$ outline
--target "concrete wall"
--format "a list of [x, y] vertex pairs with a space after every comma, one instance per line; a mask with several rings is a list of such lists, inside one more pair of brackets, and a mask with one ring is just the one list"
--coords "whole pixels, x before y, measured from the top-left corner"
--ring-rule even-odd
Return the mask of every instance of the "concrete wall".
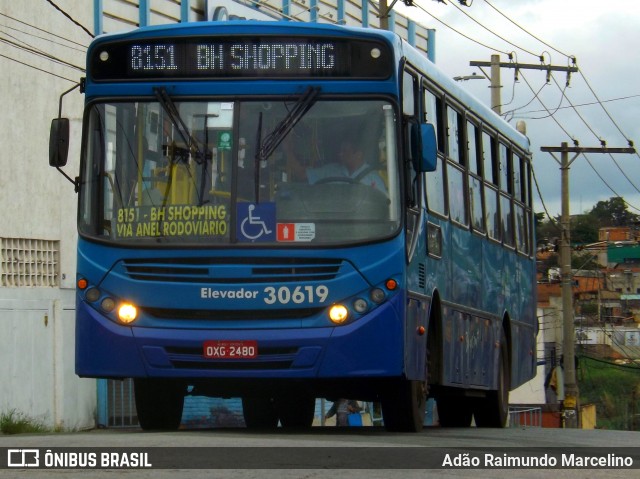
[[[57, 116], [59, 95], [73, 86], [83, 74], [80, 70], [58, 63], [54, 58], [83, 68], [84, 55], [91, 38], [46, 2], [0, 0], [1, 25], [0, 62], [0, 146], [0, 165], [0, 206], [3, 212], [0, 227], [0, 413], [14, 411], [41, 421], [51, 427], [82, 428], [94, 426], [95, 380], [79, 380], [74, 373], [74, 337], [73, 290], [75, 281], [76, 197], [71, 183], [48, 165], [48, 139], [51, 119]], [[72, 176], [77, 175], [83, 97], [76, 91], [66, 97], [62, 113], [71, 119], [72, 136], [69, 165], [65, 170]], [[86, 26], [92, 27], [92, 9], [87, 9], [85, 1], [57, 0], [57, 4]], [[50, 250], [43, 259], [42, 247]]]

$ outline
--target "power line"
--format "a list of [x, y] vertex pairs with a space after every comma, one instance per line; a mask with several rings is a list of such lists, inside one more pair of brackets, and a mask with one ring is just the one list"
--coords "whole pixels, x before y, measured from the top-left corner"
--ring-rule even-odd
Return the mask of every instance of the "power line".
[[[23, 42], [25, 45], [21, 45], [13, 41], [5, 39], [0, 37], [0, 42], [6, 43], [8, 45], [31, 54], [43, 57], [67, 67], [77, 70], [81, 72], [85, 72], [84, 68], [80, 67], [52, 55]], [[3, 33], [11, 38], [16, 38], [9, 35], [5, 32], [0, 31], [0, 33]]]
[[[574, 138], [557, 122], [554, 115], [560, 108], [565, 97], [575, 113], [594, 136], [604, 145], [604, 141], [596, 133], [572, 103], [566, 93], [568, 85], [568, 79], [564, 88], [560, 87], [555, 78], [551, 75], [549, 69], [549, 75], [561, 92], [561, 97], [557, 107], [551, 111], [540, 101], [539, 96], [542, 89], [535, 93], [525, 78], [525, 80], [535, 96], [524, 106], [511, 110], [507, 113], [512, 113], [529, 105], [534, 99], [538, 98], [540, 102], [544, 106], [547, 116], [538, 119], [551, 117], [570, 138]], [[512, 20], [487, 1], [485, 0], [488, 5], [505, 18], [522, 30], [555, 51], [567, 57], [576, 65], [575, 57], [567, 55], [539, 38]], [[627, 141], [631, 147], [634, 143], [624, 134], [619, 126], [606, 109], [591, 86], [585, 78], [585, 82], [596, 99], [598, 104], [602, 107], [609, 118], [614, 124], [618, 130]], [[518, 48], [528, 53], [533, 54], [532, 52], [517, 45], [496, 34], [493, 30], [487, 27], [477, 20], [456, 6], [463, 14], [488, 31]], [[640, 191], [612, 155], [609, 155], [616, 166], [633, 187], [636, 191]], [[439, 21], [452, 30], [466, 38], [472, 39], [457, 30], [436, 18], [420, 6], [420, 8], [432, 17]], [[616, 196], [620, 197], [617, 193], [590, 164], [593, 170], [603, 182]], [[634, 151], [635, 155], [640, 157], [640, 153]], [[579, 71], [584, 79], [584, 73], [576, 68]], [[627, 203], [628, 205], [637, 210], [637, 208]], [[476, 42], [483, 46], [487, 46], [479, 42]]]
[[[602, 145], [606, 145], [606, 143], [594, 130], [588, 123], [573, 104], [569, 98], [565, 93], [566, 89], [566, 85], [562, 92], [563, 98], [566, 98], [570, 106], [574, 111], [587, 128]], [[638, 188], [624, 171], [616, 160], [614, 156], [609, 153], [609, 156], [617, 168], [636, 191], [640, 194], [640, 190]], [[557, 87], [560, 88], [555, 77], [552, 76], [552, 78]], [[613, 191], [614, 191], [603, 179], [602, 181]], [[625, 137], [630, 145], [634, 144]], [[638, 155], [637, 151], [633, 153], [637, 156]], [[601, 176], [598, 174], [599, 178]], [[637, 210], [634, 206], [633, 208]]]
[[[588, 106], [598, 105], [601, 103], [606, 103], [631, 99], [640, 97], [640, 94], [631, 95], [604, 100], [601, 101], [582, 103], [571, 106], [562, 106], [557, 109], [559, 110], [579, 107]], [[521, 116], [522, 115], [537, 113], [545, 112], [547, 110], [528, 110], [530, 111], [521, 112], [517, 115], [514, 116], [514, 118], [532, 119], [540, 119], [540, 118]]]
[[560, 228], [555, 220], [550, 214], [545, 203], [535, 174], [535, 170], [532, 163], [531, 168], [532, 174], [534, 182], [538, 195], [539, 198], [542, 204], [544, 210], [547, 216], [552, 223], [556, 228]]
[[524, 108], [528, 106], [535, 100], [539, 98], [539, 95], [542, 91], [548, 84], [546, 81], [537, 92], [534, 92], [534, 96], [525, 104], [521, 106], [505, 112], [500, 115], [506, 118], [504, 119], [511, 118], [513, 113], [518, 110]]
[[508, 40], [483, 24], [470, 15], [461, 8], [454, 3], [452, 5], [471, 20], [481, 27], [500, 39], [513, 46], [531, 55], [536, 57], [541, 58], [541, 55], [535, 53]]
[[[588, 158], [582, 152], [582, 156], [586, 159], [587, 163], [598, 177], [603, 183], [615, 196], [619, 198], [627, 205], [635, 210], [640, 211], [640, 209], [627, 202], [624, 198], [611, 187], [595, 168]], [[538, 96], [537, 100], [550, 115], [556, 124], [567, 136], [573, 140], [574, 144], [577, 144], [577, 142], [574, 138], [560, 123], [555, 116], [556, 115], [551, 115], [551, 113], [547, 107], [542, 100]], [[522, 78], [532, 92], [535, 94], [534, 90], [526, 78], [525, 74], [522, 74]], [[550, 219], [551, 217], [545, 207], [545, 212]], [[539, 189], [538, 192], [542, 202], [542, 196]]]
[[73, 80], [63, 76], [55, 74], [46, 70], [42, 69], [26, 63], [20, 61], [2, 54], [0, 52], [0, 57], [2, 57], [15, 62], [34, 69], [65, 80], [69, 81], [73, 83], [78, 83], [77, 80]]
[[490, 50], [496, 51], [504, 54], [511, 57], [511, 53], [505, 51], [497, 48], [494, 48], [472, 38], [456, 29], [440, 19], [429, 12], [425, 8], [418, 4], [414, 0], [414, 6], [415, 6], [431, 17], [435, 20], [451, 30], [465, 38]]
[[4, 13], [0, 12], [0, 16], [10, 19], [16, 22], [24, 25], [52, 36], [58, 38], [85, 48], [86, 51], [87, 46], [81, 43], [71, 40], [67, 38], [48, 31], [36, 26], [23, 21], [11, 16]]
[[95, 38], [95, 35], [85, 27], [77, 21], [74, 19], [66, 12], [57, 5], [51, 0], [46, 0], [46, 1], [62, 14], [76, 25], [86, 32], [91, 38]]
[[612, 188], [609, 184], [596, 169], [586, 155], [582, 153], [582, 157], [586, 160], [588, 164], [594, 172], [606, 187], [618, 198], [622, 201], [628, 206], [635, 210], [640, 212], [640, 208], [634, 206], [629, 203], [616, 191]]
[[538, 41], [542, 43], [553, 50], [568, 58], [574, 58], [566, 54], [552, 46], [547, 43], [546, 42], [530, 32], [510, 18], [498, 9], [487, 0], [484, 0], [486, 4], [514, 25]]
[[[578, 68], [578, 73], [580, 74], [588, 88], [596, 100], [595, 104], [599, 104], [609, 119], [627, 142], [629, 146], [633, 146], [633, 141], [625, 134], [604, 105], [590, 84], [582, 70]], [[546, 43], [510, 19], [496, 8], [487, 0], [484, 0], [488, 5], [524, 31], [554, 50], [570, 59], [577, 65], [575, 57], [567, 55]], [[568, 83], [562, 91], [562, 96], [568, 100], [570, 109], [571, 107], [584, 124], [595, 137], [604, 144], [602, 138], [597, 135], [593, 129], [586, 121], [565, 93]], [[608, 154], [618, 169], [635, 190], [640, 193], [638, 188], [624, 171], [619, 164], [611, 154]], [[624, 200], [608, 184], [595, 169], [591, 163], [587, 160], [594, 171], [607, 187], [617, 196]], [[554, 76], [553, 78], [554, 83], [560, 88]], [[625, 201], [625, 203], [634, 209], [639, 210]], [[636, 151], [634, 154], [640, 158], [640, 154]]]
[[75, 50], [79, 52], [86, 53], [87, 47], [79, 48], [59, 42], [31, 33], [25, 31], [5, 24], [0, 24], [0, 27], [15, 31], [29, 36], [30, 37], [36, 38], [67, 48]]
[[629, 138], [621, 129], [604, 106], [602, 101], [599, 98], [591, 86], [583, 72], [580, 69], [579, 72], [588, 88], [594, 96], [597, 102], [602, 108], [608, 117], [612, 122], [619, 132], [628, 142], [630, 146], [633, 144]]

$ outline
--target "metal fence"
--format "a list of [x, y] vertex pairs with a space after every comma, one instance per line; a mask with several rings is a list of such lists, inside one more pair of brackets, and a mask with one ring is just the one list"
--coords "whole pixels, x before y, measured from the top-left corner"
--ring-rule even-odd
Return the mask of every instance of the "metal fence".
[[133, 380], [129, 378], [122, 380], [98, 380], [98, 427], [113, 428], [134, 427], [138, 426], [137, 412], [135, 406]]
[[515, 428], [518, 427], [542, 427], [542, 407], [526, 407], [510, 406], [509, 411], [509, 427]]

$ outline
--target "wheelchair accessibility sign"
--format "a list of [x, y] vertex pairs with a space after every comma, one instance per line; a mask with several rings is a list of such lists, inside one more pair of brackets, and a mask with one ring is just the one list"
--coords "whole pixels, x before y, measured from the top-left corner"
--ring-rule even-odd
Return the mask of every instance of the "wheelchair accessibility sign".
[[274, 202], [256, 203], [243, 203], [241, 202], [237, 204], [237, 237], [239, 241], [246, 242], [276, 241], [276, 206]]

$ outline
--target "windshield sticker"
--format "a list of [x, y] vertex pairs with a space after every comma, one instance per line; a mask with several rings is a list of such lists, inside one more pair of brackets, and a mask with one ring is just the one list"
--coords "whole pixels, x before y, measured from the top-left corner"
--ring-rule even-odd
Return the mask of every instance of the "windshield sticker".
[[145, 206], [117, 209], [115, 237], [119, 239], [136, 238], [162, 237], [226, 236], [228, 232], [228, 217], [226, 207], [222, 205], [207, 205], [203, 206], [183, 205], [157, 207]]
[[255, 203], [239, 202], [237, 205], [237, 236], [239, 241], [260, 242], [275, 241], [276, 237], [276, 206], [274, 202]]
[[315, 239], [315, 223], [277, 223], [277, 242], [309, 242]]

